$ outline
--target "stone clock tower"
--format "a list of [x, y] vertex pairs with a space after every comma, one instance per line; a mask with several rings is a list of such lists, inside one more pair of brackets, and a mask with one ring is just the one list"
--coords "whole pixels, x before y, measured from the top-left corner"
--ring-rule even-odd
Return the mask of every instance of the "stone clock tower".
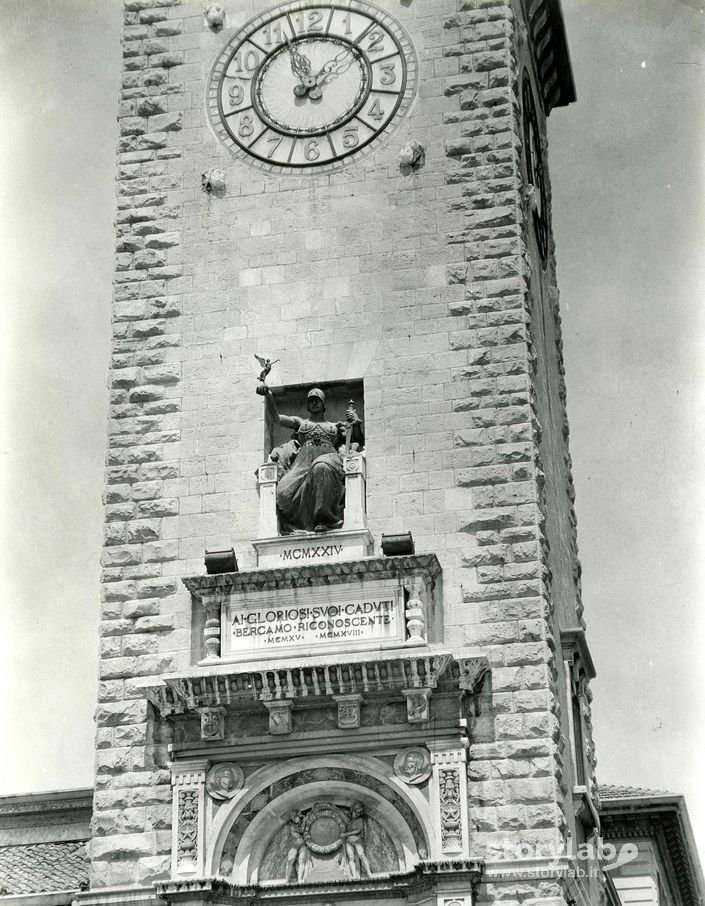
[[329, 904], [408, 901], [419, 906], [469, 906], [494, 902], [599, 903], [604, 889], [598, 863], [572, 858], [597, 828], [588, 682], [593, 673], [582, 622], [546, 158], [546, 116], [575, 98], [558, 0], [235, 0], [205, 8], [172, 0], [125, 0], [109, 443], [91, 888], [78, 896], [81, 905], [231, 901]]

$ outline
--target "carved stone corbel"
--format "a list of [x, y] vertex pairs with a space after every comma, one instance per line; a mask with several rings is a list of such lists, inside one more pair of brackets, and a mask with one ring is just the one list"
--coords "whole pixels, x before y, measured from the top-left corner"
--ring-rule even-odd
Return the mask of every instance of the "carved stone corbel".
[[420, 687], [422, 688], [405, 689], [401, 690], [406, 699], [407, 709], [407, 718], [408, 722], [414, 724], [423, 723], [429, 720], [430, 716], [430, 701], [431, 689]]
[[272, 735], [283, 735], [292, 733], [292, 712], [293, 702], [289, 700], [277, 700], [273, 701], [262, 701], [269, 712], [269, 733]]
[[361, 704], [363, 697], [360, 693], [351, 694], [333, 695], [333, 699], [337, 702], [337, 720], [339, 729], [355, 729], [360, 727], [360, 722]]
[[218, 741], [224, 739], [225, 732], [225, 708], [220, 706], [198, 709], [200, 714], [201, 722], [201, 738], [205, 741]]
[[172, 779], [172, 876], [199, 875], [203, 873], [205, 850], [205, 811], [204, 804], [206, 772], [208, 767], [206, 760], [171, 764]]

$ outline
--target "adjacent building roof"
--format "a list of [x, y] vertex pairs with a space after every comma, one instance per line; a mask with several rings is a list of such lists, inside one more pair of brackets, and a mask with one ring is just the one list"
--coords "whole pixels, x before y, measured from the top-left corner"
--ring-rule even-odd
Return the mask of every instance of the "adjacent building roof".
[[5, 897], [65, 893], [64, 898], [51, 897], [51, 903], [70, 902], [75, 892], [88, 884], [88, 858], [86, 845], [90, 837], [90, 825], [93, 791], [89, 789], [76, 790], [14, 796], [0, 797], [0, 896]]
[[605, 784], [599, 785], [599, 796], [601, 802], [607, 802], [611, 800], [624, 799], [635, 799], [661, 797], [672, 797], [676, 794], [666, 791], [661, 791], [651, 790], [646, 788]]
[[88, 860], [85, 842], [42, 843], [26, 845], [10, 846], [0, 848], [0, 889], [2, 896], [60, 891], [64, 890], [75, 891], [88, 885]]

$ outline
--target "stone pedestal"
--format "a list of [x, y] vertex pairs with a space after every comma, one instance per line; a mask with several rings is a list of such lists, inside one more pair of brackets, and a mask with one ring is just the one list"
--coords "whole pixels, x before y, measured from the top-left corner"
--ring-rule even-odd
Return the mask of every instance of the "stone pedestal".
[[261, 568], [278, 568], [330, 562], [350, 561], [370, 557], [373, 553], [373, 537], [367, 529], [360, 528], [352, 530], [343, 529], [324, 533], [306, 533], [256, 539], [252, 543], [257, 555], [257, 565]]

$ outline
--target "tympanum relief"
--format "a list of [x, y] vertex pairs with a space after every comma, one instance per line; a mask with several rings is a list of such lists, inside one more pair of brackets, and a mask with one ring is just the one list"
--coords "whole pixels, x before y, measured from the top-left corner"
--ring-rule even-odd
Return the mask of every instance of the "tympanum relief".
[[398, 870], [398, 857], [389, 835], [379, 823], [366, 813], [360, 802], [338, 802], [322, 800], [305, 810], [296, 810], [291, 813], [288, 821], [274, 837], [266, 851], [260, 867], [260, 882], [268, 882], [301, 883], [332, 880], [358, 880], [380, 874]]

